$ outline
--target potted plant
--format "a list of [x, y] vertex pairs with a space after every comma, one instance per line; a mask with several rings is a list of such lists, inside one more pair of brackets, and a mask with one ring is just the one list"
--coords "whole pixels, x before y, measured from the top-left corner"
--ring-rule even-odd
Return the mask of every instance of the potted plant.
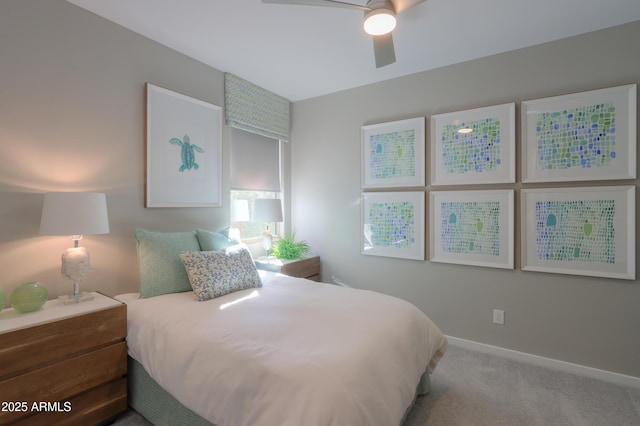
[[273, 245], [273, 255], [280, 259], [290, 260], [303, 258], [309, 253], [310, 247], [308, 243], [304, 241], [295, 241], [295, 233], [292, 233], [281, 238]]

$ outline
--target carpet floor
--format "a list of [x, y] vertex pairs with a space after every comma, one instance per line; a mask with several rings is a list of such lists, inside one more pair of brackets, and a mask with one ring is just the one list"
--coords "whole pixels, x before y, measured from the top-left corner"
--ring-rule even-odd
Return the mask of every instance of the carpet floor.
[[[450, 344], [444, 357], [431, 377], [433, 391], [428, 395], [419, 397], [405, 422], [405, 426], [570, 426], [640, 426], [640, 388], [625, 387], [598, 380], [533, 365], [473, 350]], [[151, 424], [131, 409], [113, 424], [120, 426], [147, 426]]]
[[445, 356], [432, 376], [432, 393], [419, 399], [405, 422], [406, 426], [484, 425], [499, 426], [539, 426], [625, 426], [640, 425], [640, 388], [625, 387], [598, 380], [533, 365], [460, 347], [450, 344]]

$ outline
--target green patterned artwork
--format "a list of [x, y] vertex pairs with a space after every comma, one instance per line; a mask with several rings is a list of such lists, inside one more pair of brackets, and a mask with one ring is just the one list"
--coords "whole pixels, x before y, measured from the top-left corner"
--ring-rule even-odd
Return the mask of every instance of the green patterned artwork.
[[367, 188], [425, 186], [425, 122], [424, 117], [371, 125], [362, 127], [362, 165], [362, 187]]
[[362, 194], [362, 254], [420, 260], [424, 260], [424, 196], [424, 192], [374, 192]]
[[410, 202], [384, 202], [382, 203], [372, 203], [369, 212], [369, 221], [371, 232], [371, 243], [376, 246], [408, 247], [415, 243], [414, 229], [415, 219], [414, 205]]
[[635, 221], [635, 199], [636, 187], [632, 185], [621, 186], [614, 185], [595, 187], [571, 187], [522, 189], [522, 269], [524, 270], [627, 279], [635, 279]]
[[500, 256], [500, 223], [499, 219], [500, 209], [500, 203], [496, 201], [483, 202], [473, 201], [471, 202], [445, 202], [441, 204], [441, 216], [442, 220], [441, 235], [442, 250], [451, 253], [473, 253], [494, 256]]
[[398, 177], [412, 177], [416, 175], [415, 162], [415, 129], [411, 129], [396, 132], [376, 134], [370, 136], [369, 141], [371, 176], [376, 179], [382, 179]]
[[[501, 163], [501, 124], [499, 118], [491, 118], [444, 125], [441, 138], [442, 148], [442, 165], [444, 174], [460, 174], [472, 172], [479, 173], [496, 170]], [[460, 129], [469, 129], [469, 131], [461, 133]]]
[[508, 269], [514, 269], [514, 190], [476, 190], [474, 191], [431, 191], [430, 196], [430, 238], [431, 261]]
[[578, 181], [595, 180], [635, 179], [637, 172], [636, 167], [637, 135], [636, 120], [637, 88], [635, 84], [526, 101], [521, 102], [522, 124], [522, 182]]
[[600, 199], [592, 200], [586, 199], [570, 201], [540, 201], [535, 203], [536, 221], [536, 239], [537, 257], [542, 260], [590, 262], [612, 264], [616, 263], [615, 252], [615, 202], [611, 199]]
[[433, 115], [431, 119], [431, 169], [432, 185], [467, 185], [491, 183], [506, 183], [515, 182], [515, 103], [505, 104], [473, 109]]
[[537, 145], [537, 163], [539, 169], [552, 169], [587, 168], [609, 166], [616, 157], [616, 109], [612, 103], [599, 103], [594, 105], [541, 113], [537, 117], [536, 129]]

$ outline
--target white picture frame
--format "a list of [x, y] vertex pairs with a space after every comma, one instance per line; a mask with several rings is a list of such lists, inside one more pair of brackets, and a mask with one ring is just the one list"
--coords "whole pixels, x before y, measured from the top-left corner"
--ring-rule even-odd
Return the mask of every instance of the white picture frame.
[[463, 185], [509, 183], [515, 183], [515, 103], [497, 105], [441, 114], [431, 115], [431, 143], [430, 169], [432, 186], [449, 185]]
[[424, 187], [426, 179], [425, 168], [425, 117], [414, 118], [385, 123], [362, 126], [361, 131], [361, 182], [362, 188], [393, 188]]
[[523, 190], [521, 199], [522, 225], [522, 270], [544, 272], [635, 280], [635, 186], [602, 186], [594, 187], [528, 189]]
[[381, 256], [417, 260], [425, 260], [425, 192], [368, 192], [361, 195], [362, 230], [361, 235], [361, 253], [365, 255]]
[[430, 216], [430, 261], [436, 262], [506, 269], [514, 269], [514, 190], [474, 190], [472, 191], [431, 191], [429, 204]]
[[145, 194], [145, 207], [221, 207], [222, 201], [222, 108], [217, 106], [146, 82]]
[[537, 182], [636, 179], [636, 103], [637, 91], [636, 84], [615, 87], [521, 102], [522, 137], [522, 179], [524, 183]]

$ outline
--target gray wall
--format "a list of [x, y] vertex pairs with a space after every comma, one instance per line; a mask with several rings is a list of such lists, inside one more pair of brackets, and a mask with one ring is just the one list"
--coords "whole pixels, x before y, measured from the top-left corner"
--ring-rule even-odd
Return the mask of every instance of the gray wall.
[[[409, 300], [426, 312], [448, 335], [629, 375], [640, 377], [640, 287], [639, 282], [519, 271], [519, 260], [515, 271], [366, 256], [360, 254], [360, 127], [364, 125], [511, 102], [517, 102], [518, 157], [520, 153], [519, 118], [519, 101], [640, 82], [640, 56], [635, 54], [640, 36], [640, 21], [615, 28], [464, 63], [295, 103], [293, 107], [292, 168], [293, 227], [299, 238], [306, 239], [322, 258], [324, 280], [335, 277], [356, 287], [377, 290]], [[506, 310], [506, 325], [492, 325], [493, 308]], [[522, 184], [497, 187], [516, 188], [518, 206]], [[516, 260], [520, 253], [518, 231], [516, 237]], [[516, 227], [521, 225], [517, 208]]]
[[[50, 297], [70, 293], [71, 289], [60, 277], [60, 255], [72, 243], [65, 237], [44, 237], [38, 235], [43, 193], [50, 191], [97, 191], [106, 193], [111, 231], [108, 235], [86, 236], [82, 243], [90, 252], [93, 272], [80, 289], [97, 290], [111, 295], [136, 290], [138, 285], [137, 266], [133, 229], [137, 226], [155, 230], [191, 230], [196, 228], [219, 229], [228, 224], [228, 202], [221, 208], [144, 209], [144, 166], [145, 82], [149, 82], [223, 107], [224, 98], [222, 73], [61, 0], [3, 0], [0, 4], [0, 277], [0, 284], [9, 292], [20, 283], [29, 280], [39, 280], [49, 289]], [[224, 128], [223, 157], [228, 157], [227, 132]], [[228, 192], [227, 164], [225, 160], [223, 189]]]

